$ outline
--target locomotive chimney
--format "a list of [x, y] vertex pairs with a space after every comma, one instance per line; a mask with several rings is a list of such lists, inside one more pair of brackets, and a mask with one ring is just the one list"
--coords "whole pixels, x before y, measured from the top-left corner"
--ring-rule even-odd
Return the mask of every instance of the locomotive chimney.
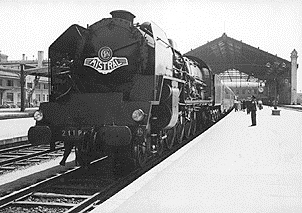
[[136, 16], [134, 15], [130, 12], [123, 10], [116, 10], [109, 13], [112, 15], [112, 18], [119, 18], [127, 20], [133, 24], [133, 21]]

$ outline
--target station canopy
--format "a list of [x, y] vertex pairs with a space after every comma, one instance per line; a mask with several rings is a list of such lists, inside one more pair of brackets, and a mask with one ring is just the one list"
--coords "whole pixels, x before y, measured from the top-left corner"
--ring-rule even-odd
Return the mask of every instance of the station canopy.
[[[249, 81], [249, 79], [260, 79], [263, 81], [271, 80], [280, 76], [288, 78], [290, 77], [291, 62], [269, 53], [258, 48], [253, 47], [243, 42], [229, 37], [224, 33], [222, 36], [214, 40], [192, 50], [185, 54], [186, 55], [194, 56], [199, 58], [209, 65], [212, 70], [215, 74], [223, 73], [223, 75], [228, 77], [232, 81], [239, 78], [243, 80]], [[237, 73], [232, 70], [237, 70], [241, 72]], [[247, 75], [240, 75], [244, 73]]]
[[[21, 63], [24, 64], [24, 71], [25, 75], [31, 75], [45, 77], [49, 77], [48, 74], [48, 65], [46, 66], [39, 67], [31, 65], [32, 64], [25, 64], [21, 61], [15, 61], [11, 62], [6, 62], [0, 63], [0, 72], [6, 72], [11, 73], [20, 74], [20, 67], [19, 69], [15, 68], [11, 68], [10, 66], [14, 66], [19, 65], [19, 67]], [[6, 66], [3, 66], [4, 65]]]

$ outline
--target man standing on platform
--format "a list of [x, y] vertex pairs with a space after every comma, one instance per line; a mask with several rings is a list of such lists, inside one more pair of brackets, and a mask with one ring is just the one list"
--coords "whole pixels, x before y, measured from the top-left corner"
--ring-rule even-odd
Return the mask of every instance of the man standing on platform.
[[253, 94], [252, 99], [250, 105], [251, 116], [252, 124], [251, 126], [256, 126], [256, 117], [257, 105], [257, 101], [254, 95]]

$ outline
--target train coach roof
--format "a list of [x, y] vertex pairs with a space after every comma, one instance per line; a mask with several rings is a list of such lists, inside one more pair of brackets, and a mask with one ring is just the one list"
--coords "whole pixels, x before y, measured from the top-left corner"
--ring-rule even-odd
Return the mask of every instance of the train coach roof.
[[193, 56], [200, 58], [208, 64], [211, 68], [214, 73], [218, 74], [230, 69], [235, 69], [243, 72], [251, 76], [261, 79], [265, 79], [269, 78], [272, 74], [273, 70], [268, 68], [268, 63], [273, 65], [275, 61], [280, 64], [285, 64], [285, 71], [286, 75], [290, 75], [291, 62], [269, 53], [259, 49], [251, 46], [235, 39], [229, 37], [224, 33], [222, 36], [208, 43], [189, 51], [186, 55]]

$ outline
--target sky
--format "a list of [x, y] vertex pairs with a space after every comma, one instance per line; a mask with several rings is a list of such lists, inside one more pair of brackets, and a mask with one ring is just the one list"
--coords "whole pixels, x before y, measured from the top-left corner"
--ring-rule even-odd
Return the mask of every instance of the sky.
[[0, 22], [0, 50], [2, 54], [8, 55], [8, 60], [21, 60], [24, 53], [28, 60], [36, 59], [38, 51], [44, 51], [44, 58], [48, 58], [48, 46], [72, 24], [78, 24], [85, 27], [105, 18], [111, 17], [110, 12], [114, 10], [128, 10], [136, 16], [134, 22], [142, 23], [146, 21], [153, 21], [164, 30], [168, 37], [176, 41], [179, 51], [183, 54], [221, 36], [224, 32], [230, 37], [280, 57], [289, 61], [291, 52], [295, 49], [298, 53], [298, 62], [301, 66], [298, 70], [298, 92], [302, 90], [302, 0], [297, 0], [109, 0], [39, 0], [0, 0], [1, 17]]

